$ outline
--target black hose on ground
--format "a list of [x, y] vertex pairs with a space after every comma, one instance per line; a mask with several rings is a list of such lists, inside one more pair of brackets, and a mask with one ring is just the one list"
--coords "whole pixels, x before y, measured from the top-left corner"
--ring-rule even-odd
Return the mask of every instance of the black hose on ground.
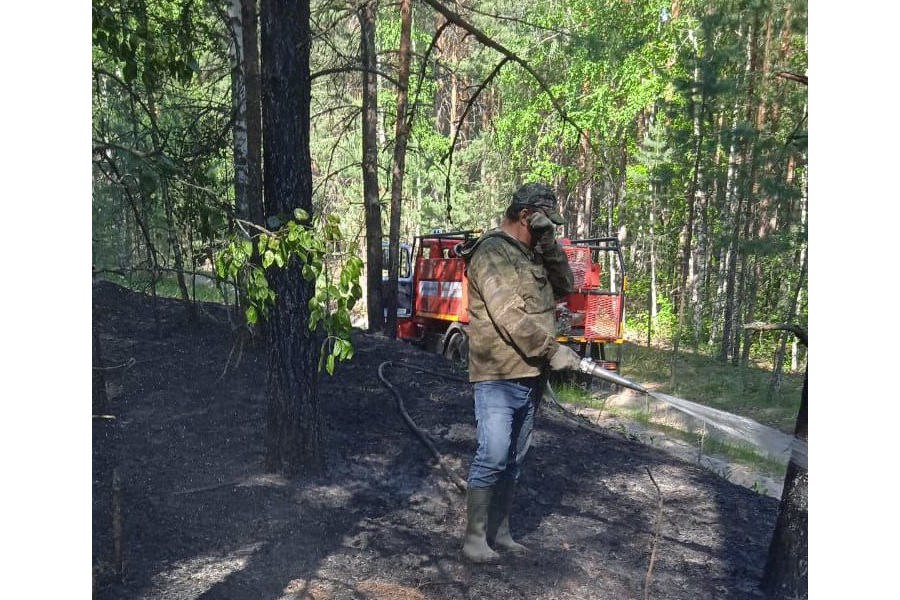
[[[418, 427], [407, 411], [401, 395], [394, 385], [389, 382], [384, 374], [385, 367], [400, 367], [463, 383], [468, 383], [468, 379], [440, 372], [413, 364], [386, 361], [380, 364], [378, 370], [379, 379], [392, 393], [396, 400], [399, 412], [408, 426], [417, 436], [432, 454], [439, 465], [460, 492], [466, 493], [467, 487], [466, 481], [459, 477], [446, 462], [425, 431]], [[608, 433], [582, 416], [567, 409], [558, 401], [549, 383], [546, 381], [544, 397], [548, 399], [555, 410], [570, 421], [573, 425], [595, 433]]]
[[437, 372], [417, 365], [387, 361], [379, 364], [378, 373], [379, 379], [392, 393], [397, 401], [397, 405], [402, 417], [409, 427], [425, 445], [434, 457], [439, 465], [461, 493], [466, 493], [467, 487], [466, 481], [459, 477], [446, 462], [424, 430], [418, 427], [406, 410], [400, 393], [387, 379], [384, 374], [385, 367], [401, 367], [459, 382], [468, 383], [467, 379]]

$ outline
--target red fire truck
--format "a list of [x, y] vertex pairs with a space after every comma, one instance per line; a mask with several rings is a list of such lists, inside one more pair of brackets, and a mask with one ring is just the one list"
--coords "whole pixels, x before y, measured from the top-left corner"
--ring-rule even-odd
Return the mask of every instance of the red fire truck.
[[[439, 231], [416, 237], [412, 245], [404, 245], [401, 249], [401, 274], [398, 293], [398, 338], [423, 344], [430, 351], [441, 353], [450, 360], [466, 362], [468, 354], [468, 288], [464, 261], [454, 252], [457, 246], [481, 234], [480, 229], [448, 232]], [[575, 279], [575, 289], [557, 305], [557, 339], [562, 343], [577, 345], [582, 356], [593, 359], [607, 370], [619, 371], [627, 280], [622, 252], [617, 237], [604, 237], [576, 240], [560, 239], [569, 261]]]

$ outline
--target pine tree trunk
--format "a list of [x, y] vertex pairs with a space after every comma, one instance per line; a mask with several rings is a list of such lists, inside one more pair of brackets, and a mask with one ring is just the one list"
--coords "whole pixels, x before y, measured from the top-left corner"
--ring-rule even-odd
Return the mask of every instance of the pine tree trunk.
[[[772, 403], [779, 394], [783, 378], [783, 369], [786, 347], [786, 339], [782, 336], [773, 363], [773, 371], [768, 388], [767, 397], [768, 402]], [[794, 322], [797, 312], [802, 291], [806, 281], [808, 265], [807, 252], [805, 246], [801, 252], [801, 266], [798, 281], [794, 292], [791, 297], [791, 303], [789, 307], [786, 322]]]
[[655, 227], [655, 223], [657, 204], [657, 190], [655, 185], [652, 190], [651, 207], [649, 215], [649, 242], [650, 246], [649, 257], [650, 283], [650, 289], [649, 310], [651, 322], [655, 322], [657, 317], [657, 261], [656, 250]]
[[[706, 93], [703, 87], [699, 104], [692, 99], [692, 111], [693, 129], [695, 142], [694, 149], [694, 157], [691, 176], [686, 194], [687, 214], [681, 238], [682, 244], [680, 251], [681, 257], [681, 265], [678, 292], [677, 323], [673, 343], [671, 378], [674, 384], [675, 376], [675, 367], [679, 350], [681, 336], [685, 321], [685, 310], [687, 297], [689, 293], [688, 286], [691, 262], [696, 202], [701, 178], [701, 154], [703, 146], [704, 129], [702, 120], [705, 114]], [[695, 85], [700, 85], [699, 65], [695, 65], [694, 80]]]
[[96, 301], [92, 299], [92, 414], [96, 415], [105, 414], [107, 409], [108, 400], [99, 334], [97, 330], [97, 325], [99, 317]]
[[[265, 207], [267, 214], [292, 216], [294, 208], [302, 208], [312, 215], [312, 179], [309, 144], [310, 92], [309, 58], [311, 41], [309, 27], [309, 0], [290, 2], [263, 0], [261, 8], [262, 66]], [[317, 371], [320, 337], [308, 329], [309, 315], [308, 301], [314, 294], [314, 284], [301, 277], [301, 265], [296, 258], [283, 268], [271, 271], [271, 283], [277, 297], [268, 322], [269, 352], [267, 380], [268, 399], [265, 466], [267, 471], [290, 475], [321, 472], [324, 462], [322, 443], [322, 418], [319, 407]]]
[[[766, 565], [761, 585], [770, 599], [808, 598], [808, 469], [805, 464], [801, 465], [792, 457], [786, 473], [776, 526], [770, 546]], [[804, 442], [808, 442], [808, 415], [807, 411], [808, 389], [808, 371], [804, 380], [801, 404], [795, 428], [795, 436]]]
[[593, 218], [593, 205], [594, 172], [591, 148], [587, 136], [583, 134], [580, 138], [580, 154], [581, 186], [582, 194], [581, 201], [576, 208], [576, 226], [575, 237], [580, 238], [589, 238], [591, 234], [591, 226]]
[[365, 211], [367, 259], [366, 263], [367, 281], [367, 299], [368, 331], [373, 332], [382, 330], [384, 323], [384, 300], [382, 296], [382, 220], [378, 180], [378, 148], [377, 131], [378, 123], [377, 76], [374, 72], [377, 68], [375, 37], [377, 7], [374, 0], [361, 6], [358, 13], [361, 31], [360, 53], [362, 66], [369, 71], [362, 72], [362, 163], [363, 191]]
[[185, 277], [183, 256], [182, 251], [178, 237], [176, 224], [174, 216], [174, 208], [172, 199], [169, 193], [168, 181], [166, 177], [161, 177], [161, 184], [167, 230], [168, 241], [173, 255], [175, 274], [182, 300], [184, 304], [189, 319], [193, 320], [196, 315], [194, 306], [187, 288]]
[[392, 166], [391, 207], [389, 240], [389, 287], [390, 293], [386, 303], [387, 307], [386, 334], [391, 338], [396, 338], [397, 308], [397, 294], [399, 274], [399, 244], [403, 183], [408, 133], [406, 120], [411, 52], [411, 9], [410, 0], [401, 0], [400, 5], [401, 23], [400, 38], [397, 107], [394, 154]]

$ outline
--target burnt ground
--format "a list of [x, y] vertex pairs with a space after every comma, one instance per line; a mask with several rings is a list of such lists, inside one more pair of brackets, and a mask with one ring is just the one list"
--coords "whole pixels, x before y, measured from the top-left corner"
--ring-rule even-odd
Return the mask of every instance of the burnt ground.
[[[459, 551], [466, 506], [462, 496], [402, 420], [393, 396], [378, 380], [378, 366], [385, 360], [418, 364], [439, 374], [454, 374], [449, 362], [408, 344], [357, 332], [355, 357], [321, 380], [321, 401], [327, 422], [328, 470], [324, 476], [289, 480], [263, 473], [266, 356], [262, 348], [244, 347], [237, 366], [224, 371], [234, 344], [223, 308], [204, 304], [199, 321], [189, 326], [179, 303], [160, 298], [156, 325], [152, 299], [104, 282], [94, 284], [95, 327], [99, 334], [110, 401], [106, 412], [116, 418], [93, 420], [93, 550], [95, 599], [401, 599], [521, 598], [546, 600], [642, 598], [655, 541], [649, 598], [678, 600], [762, 598], [757, 590], [777, 512], [777, 501], [730, 483], [695, 465], [622, 437], [581, 429], [545, 404], [537, 421], [534, 442], [514, 506], [513, 533], [532, 550], [528, 557], [480, 567], [461, 562]], [[407, 410], [463, 479], [475, 447], [471, 385], [394, 367], [386, 373], [405, 398]], [[648, 469], [663, 495], [662, 519], [657, 530], [659, 496]]]

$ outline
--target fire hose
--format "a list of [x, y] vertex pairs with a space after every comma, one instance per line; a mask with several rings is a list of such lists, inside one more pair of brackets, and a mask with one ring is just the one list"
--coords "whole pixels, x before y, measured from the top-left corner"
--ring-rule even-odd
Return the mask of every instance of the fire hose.
[[[463, 383], [468, 383], [468, 379], [443, 373], [439, 373], [433, 370], [412, 364], [387, 361], [380, 364], [378, 370], [378, 376], [381, 381], [395, 397], [398, 409], [407, 425], [423, 443], [434, 457], [437, 463], [461, 493], [466, 493], [467, 483], [455, 473], [437, 449], [425, 431], [419, 428], [406, 409], [401, 395], [395, 386], [388, 381], [384, 373], [387, 367], [401, 367]], [[604, 369], [589, 358], [583, 358], [579, 366], [580, 371], [597, 378], [606, 380], [643, 393], [649, 393], [645, 388], [611, 371]], [[556, 406], [565, 413], [572, 414], [557, 402], [548, 384], [547, 389], [551, 398]]]

